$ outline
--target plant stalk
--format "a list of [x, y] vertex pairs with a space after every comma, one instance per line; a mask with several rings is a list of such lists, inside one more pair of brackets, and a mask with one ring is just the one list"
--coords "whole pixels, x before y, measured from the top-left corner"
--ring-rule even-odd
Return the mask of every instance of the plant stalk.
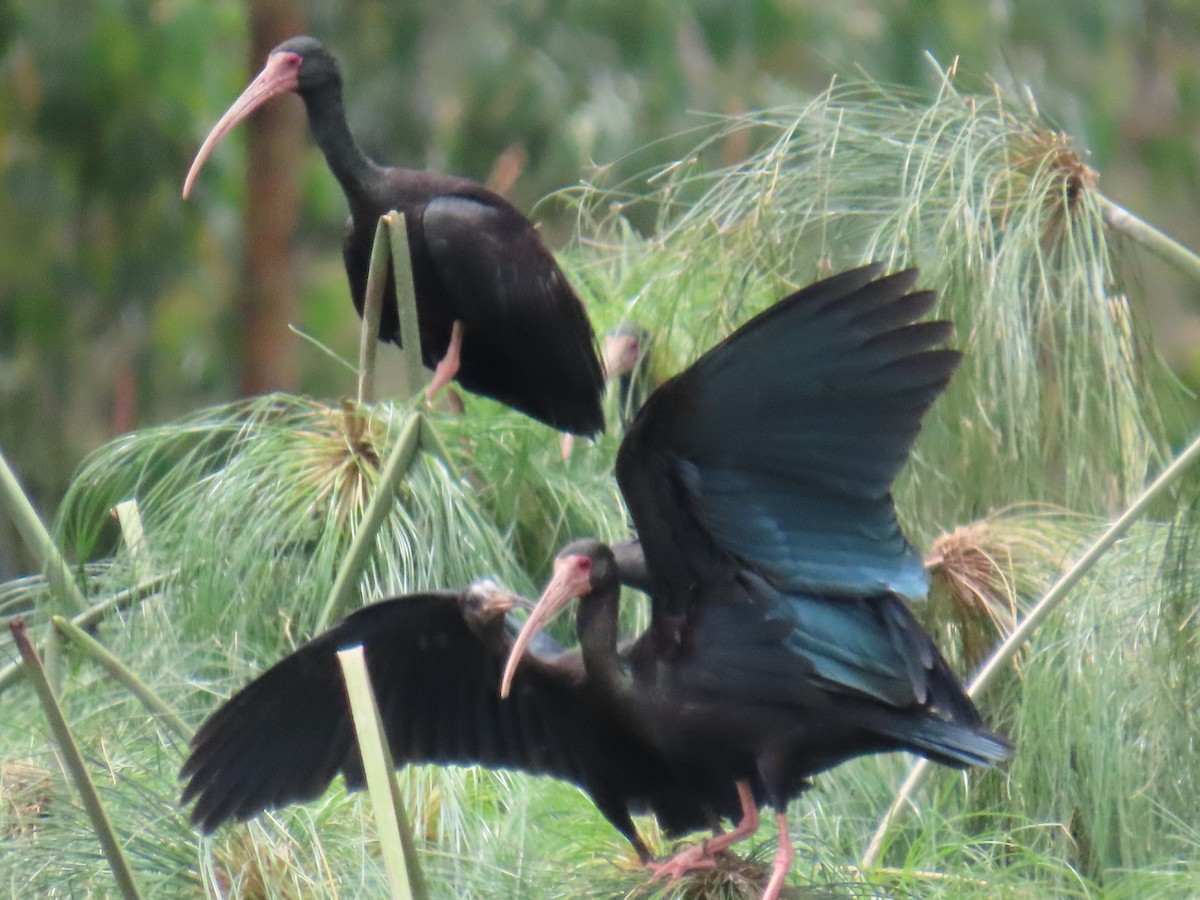
[[1196, 282], [1200, 282], [1200, 256], [1157, 229], [1153, 227], [1103, 195], [1096, 193], [1095, 196], [1098, 202], [1106, 225], [1128, 237], [1160, 258], [1185, 276]]
[[186, 743], [191, 739], [193, 732], [176, 712], [117, 657], [99, 642], [71, 622], [59, 616], [53, 616], [51, 622], [60, 633], [78, 646], [130, 692], [158, 719], [173, 731]]
[[376, 363], [383, 295], [385, 289], [388, 259], [387, 228], [387, 217], [381, 217], [378, 223], [371, 252], [364, 298], [360, 336], [357, 401], [360, 406], [374, 402]]
[[[975, 698], [987, 688], [999, 671], [1005, 667], [1025, 642], [1095, 564], [1144, 514], [1152, 503], [1200, 457], [1200, 435], [1188, 446], [1105, 531], [1054, 584], [993, 653], [975, 676], [967, 690], [968, 695]], [[889, 809], [877, 828], [862, 858], [859, 868], [871, 868], [879, 858], [886, 833], [908, 804], [910, 796], [928, 779], [932, 764], [923, 758], [913, 766]]]
[[422, 449], [442, 462], [450, 473], [452, 478], [457, 481], [460, 476], [456, 466], [439, 434], [430, 419], [423, 419], [420, 439]]
[[64, 668], [63, 651], [61, 638], [52, 625], [47, 625], [42, 654], [42, 666], [47, 682], [56, 697], [63, 694]]
[[[73, 624], [81, 628], [87, 628], [94, 624], [111, 611], [118, 611], [157, 593], [166, 582], [178, 574], [178, 569], [160, 575], [118, 592], [95, 606], [69, 620]], [[0, 695], [22, 674], [24, 667], [23, 660], [19, 658], [0, 670]]]
[[88, 603], [79, 588], [68, 566], [4, 457], [0, 452], [0, 505], [5, 508], [26, 545], [30, 549], [47, 578], [52, 592], [65, 608], [71, 604], [79, 611], [88, 610]]
[[407, 234], [407, 226], [404, 214], [393, 210], [384, 217], [389, 223], [394, 278], [400, 334], [403, 342], [403, 352], [405, 379], [404, 393], [408, 397], [415, 395], [421, 388], [425, 379], [412, 269]]
[[10, 623], [10, 628], [25, 665], [76, 788], [95, 831], [121, 894], [128, 900], [137, 900], [140, 895], [135, 879], [104, 807], [86, 768], [84, 761], [47, 679], [39, 657], [29, 638], [23, 619], [19, 617]]
[[396, 489], [412, 463], [419, 449], [423, 415], [418, 412], [409, 420], [385, 463], [375, 490], [338, 572], [336, 579], [316, 624], [316, 630], [319, 634], [327, 629], [332, 618], [346, 608], [371, 551], [376, 536], [394, 500]]
[[372, 802], [381, 849], [393, 896], [402, 900], [427, 900], [428, 896], [413, 837], [395, 775], [395, 767], [368, 674], [363, 647], [359, 645], [337, 653], [343, 674], [368, 790]]

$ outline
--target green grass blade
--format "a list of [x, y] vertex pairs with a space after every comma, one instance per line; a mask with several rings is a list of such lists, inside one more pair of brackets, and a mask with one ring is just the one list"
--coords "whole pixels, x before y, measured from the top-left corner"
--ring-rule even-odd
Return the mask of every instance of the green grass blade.
[[148, 567], [149, 563], [143, 523], [137, 501], [129, 498], [113, 506], [113, 512], [119, 523], [124, 540], [134, 565], [134, 573], [136, 580], [143, 580], [149, 573]]
[[42, 665], [46, 680], [55, 696], [61, 696], [63, 688], [64, 674], [64, 665], [61, 638], [51, 624], [46, 630], [43, 653]]
[[1200, 256], [1104, 196], [1097, 194], [1097, 200], [1107, 225], [1127, 236], [1194, 281], [1200, 282]]
[[[81, 628], [89, 628], [110, 612], [123, 610], [129, 606], [157, 593], [169, 581], [179, 573], [173, 571], [147, 580], [130, 588], [120, 591], [71, 619], [71, 623]], [[0, 693], [3, 693], [22, 672], [24, 664], [22, 659], [19, 659], [0, 669]]]
[[371, 253], [364, 299], [360, 337], [358, 377], [358, 404], [373, 402], [375, 391], [375, 374], [382, 302], [386, 279], [388, 256], [388, 246], [386, 242], [387, 222], [382, 216], [377, 226]]
[[406, 377], [405, 392], [408, 397], [419, 391], [425, 379], [420, 341], [412, 269], [408, 245], [406, 219], [402, 213], [393, 210], [385, 217], [389, 225], [400, 332], [402, 339], [407, 342], [404, 348], [404, 369]]
[[[983, 692], [1051, 613], [1095, 565], [1100, 558], [1144, 515], [1154, 501], [1190, 467], [1200, 455], [1199, 435], [1142, 493], [1103, 533], [1052, 586], [983, 665], [968, 687], [968, 694], [974, 698]], [[909, 804], [910, 796], [924, 784], [932, 770], [932, 763], [922, 758], [911, 769], [892, 804], [877, 828], [862, 858], [859, 868], [870, 869], [878, 860], [886, 834], [895, 820]]]
[[419, 441], [423, 416], [417, 412], [408, 422], [386, 462], [378, 483], [340, 568], [326, 603], [317, 622], [316, 629], [318, 633], [326, 630], [334, 615], [344, 610], [365, 566], [377, 533], [394, 501], [396, 490], [419, 450]]
[[377, 830], [393, 896], [402, 900], [427, 900], [427, 894], [410, 827], [394, 774], [394, 764], [387, 741], [384, 737], [381, 719], [369, 678], [362, 645], [338, 652], [338, 657], [343, 673], [368, 790], [375, 815]]
[[447, 469], [454, 480], [458, 480], [460, 476], [458, 469], [444, 442], [431, 421], [427, 418], [423, 418], [420, 437], [420, 444], [423, 451], [437, 458]]
[[72, 641], [142, 702], [151, 713], [173, 731], [186, 743], [191, 739], [193, 732], [176, 712], [127, 666], [99, 642], [71, 622], [59, 616], [55, 616], [50, 620], [57, 631]]
[[44, 671], [39, 657], [29, 638], [23, 621], [18, 618], [9, 625], [15, 641], [25, 662], [36, 692], [68, 770], [90, 819], [121, 894], [133, 900], [141, 896], [118, 839], [85, 765], [84, 761]]
[[34, 555], [48, 578], [53, 592], [61, 601], [68, 601], [80, 611], [88, 610], [88, 604], [73, 577], [70, 570], [46, 528], [37, 514], [2, 453], [0, 453], [0, 503], [7, 511], [23, 540]]

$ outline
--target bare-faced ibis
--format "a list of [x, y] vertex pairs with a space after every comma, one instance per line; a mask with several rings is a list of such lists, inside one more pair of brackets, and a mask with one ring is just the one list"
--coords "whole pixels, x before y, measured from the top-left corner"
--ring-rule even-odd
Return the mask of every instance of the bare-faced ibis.
[[615, 385], [620, 421], [627, 427], [655, 387], [651, 346], [652, 338], [649, 331], [636, 323], [623, 322], [608, 332], [604, 338], [603, 362], [606, 378]]
[[550, 775], [578, 785], [633, 846], [643, 863], [651, 858], [629, 815], [653, 812], [668, 835], [686, 834], [738, 815], [739, 799], [732, 781], [692, 795], [675, 777], [659, 754], [634, 736], [588, 678], [578, 652], [567, 652], [542, 634], [532, 647], [507, 700], [498, 695], [502, 668], [521, 623], [507, 615], [516, 598], [485, 581], [460, 595], [447, 592], [402, 596], [364, 607], [274, 665], [217, 709], [198, 730], [181, 774], [188, 779], [181, 802], [196, 801], [191, 820], [207, 833], [226, 821], [247, 819], [265, 810], [318, 797], [340, 771], [350, 789], [361, 789], [364, 778], [336, 652], [362, 643], [389, 745], [397, 763], [480, 764]]
[[[186, 198], [207, 157], [223, 137], [251, 112], [278, 95], [293, 91], [303, 99], [314, 138], [348, 199], [350, 214], [343, 250], [354, 306], [362, 314], [370, 255], [379, 218], [393, 209], [405, 214], [423, 361], [435, 373], [430, 393], [453, 378], [467, 390], [493, 398], [560, 430], [587, 436], [603, 431], [602, 399], [604, 380], [594, 335], [584, 307], [530, 221], [504, 199], [472, 180], [376, 164], [361, 151], [349, 130], [343, 106], [341, 73], [333, 56], [313, 37], [294, 37], [272, 50], [262, 71], [215, 125], [197, 153], [182, 190]], [[398, 308], [390, 268], [381, 312], [380, 339], [400, 343]]]
[[764, 898], [777, 898], [792, 861], [785, 810], [813, 775], [859, 755], [902, 749], [957, 768], [1005, 760], [1011, 746], [988, 730], [933, 642], [915, 621], [903, 599], [924, 596], [928, 579], [921, 559], [899, 529], [890, 489], [907, 458], [924, 416], [960, 361], [958, 352], [942, 347], [952, 330], [946, 321], [919, 321], [934, 305], [932, 292], [913, 292], [916, 270], [881, 278], [875, 265], [837, 275], [795, 293], [758, 316], [650, 396], [619, 448], [615, 474], [641, 543], [652, 606], [650, 627], [624, 653], [617, 653], [618, 569], [611, 549], [594, 539], [571, 544], [557, 558], [552, 579], [512, 649], [502, 689], [525, 662], [524, 643], [572, 599], [579, 598], [576, 623], [587, 678], [601, 688], [639, 738], [660, 751], [677, 779], [695, 790], [735, 781], [744, 800], [741, 824], [685, 852], [659, 870], [677, 876], [689, 868], [712, 864], [712, 855], [758, 827], [751, 785], [775, 808], [780, 843]]

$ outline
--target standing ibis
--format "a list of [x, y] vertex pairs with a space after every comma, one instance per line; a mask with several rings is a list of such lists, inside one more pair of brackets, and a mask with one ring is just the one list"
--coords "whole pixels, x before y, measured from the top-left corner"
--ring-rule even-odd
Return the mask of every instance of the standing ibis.
[[739, 826], [682, 853], [659, 871], [673, 876], [712, 863], [712, 855], [757, 828], [756, 792], [775, 808], [780, 842], [764, 898], [777, 898], [793, 858], [785, 811], [813, 775], [858, 755], [903, 749], [955, 768], [998, 762], [1012, 755], [1009, 743], [989, 731], [944, 659], [904, 603], [927, 592], [927, 576], [921, 559], [900, 531], [890, 491], [928, 410], [958, 365], [959, 353], [941, 346], [952, 330], [946, 321], [919, 321], [934, 305], [932, 292], [913, 292], [916, 270], [879, 278], [879, 266], [867, 266], [822, 281], [781, 300], [654, 392], [629, 428], [617, 454], [616, 477], [641, 544], [652, 607], [650, 627], [623, 653], [617, 652], [618, 570], [611, 548], [593, 539], [569, 545], [556, 559], [552, 579], [510, 652], [501, 692], [523, 661], [525, 642], [571, 600], [579, 598], [576, 623], [586, 673], [641, 741], [659, 750], [676, 779], [696, 791], [736, 781], [744, 805]]
[[361, 789], [364, 778], [336, 652], [362, 643], [387, 738], [396, 763], [427, 762], [509, 768], [550, 775], [577, 785], [589, 794], [601, 812], [631, 843], [644, 864], [651, 854], [631, 820], [631, 813], [653, 812], [668, 835], [686, 834], [738, 815], [739, 800], [734, 783], [714, 784], [693, 795], [673, 774], [659, 754], [631, 733], [590, 680], [577, 652], [568, 652], [539, 634], [506, 700], [499, 697], [500, 675], [521, 623], [507, 615], [516, 598], [483, 581], [460, 595], [447, 592], [396, 597], [363, 608], [274, 665], [217, 709], [196, 732], [180, 776], [187, 779], [181, 803], [196, 801], [190, 819], [207, 833], [226, 821], [247, 819], [265, 810], [318, 797], [340, 771], [350, 789]]
[[[604, 380], [594, 335], [584, 307], [529, 220], [504, 199], [472, 180], [377, 165], [360, 150], [349, 130], [343, 106], [341, 74], [333, 56], [313, 37], [294, 37], [272, 49], [264, 68], [207, 135], [188, 173], [182, 193], [186, 197], [206, 159], [223, 137], [254, 110], [280, 94], [298, 92], [306, 107], [311, 131], [348, 200], [350, 212], [343, 253], [355, 308], [362, 314], [370, 255], [379, 218], [393, 209], [405, 214], [423, 362], [435, 372], [429, 395], [453, 378], [469, 391], [491, 397], [559, 430], [587, 436], [603, 431], [602, 399]], [[389, 269], [381, 316], [380, 340], [401, 343], [394, 283]]]

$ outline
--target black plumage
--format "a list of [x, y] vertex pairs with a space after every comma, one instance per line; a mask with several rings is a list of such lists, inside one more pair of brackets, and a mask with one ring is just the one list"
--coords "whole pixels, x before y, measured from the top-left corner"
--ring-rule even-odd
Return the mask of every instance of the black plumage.
[[[919, 321], [934, 305], [933, 293], [913, 291], [915, 270], [880, 278], [877, 266], [843, 273], [799, 291], [752, 320], [652, 394], [629, 429], [617, 456], [616, 475], [640, 541], [652, 608], [651, 627], [622, 655], [617, 650], [618, 565], [610, 548], [592, 539], [567, 546], [555, 562], [555, 574], [511, 652], [506, 678], [522, 664], [524, 641], [573, 598], [580, 598], [576, 621], [587, 676], [609, 694], [639, 737], [661, 752], [677, 778], [694, 789], [734, 781], [763, 795], [777, 811], [781, 846], [765, 897], [777, 897], [792, 858], [783, 811], [814, 774], [861, 754], [904, 749], [956, 768], [999, 761], [1011, 755], [1010, 745], [988, 729], [936, 647], [915, 620], [902, 599], [924, 596], [928, 581], [922, 561], [900, 530], [889, 490], [908, 456], [924, 415], [954, 372], [960, 354], [941, 346], [950, 334], [949, 323]], [[730, 834], [713, 838], [663, 868], [676, 875], [757, 827], [757, 812], [745, 803], [743, 823]]]
[[489, 766], [549, 775], [577, 785], [589, 794], [602, 813], [631, 842], [643, 862], [651, 857], [629, 814], [652, 812], [670, 836], [706, 828], [721, 815], [735, 817], [740, 804], [731, 782], [694, 795], [682, 786], [656, 752], [639, 742], [591, 684], [577, 652], [567, 652], [543, 635], [533, 646], [507, 700], [499, 697], [500, 672], [521, 623], [508, 615], [514, 598], [485, 583], [460, 594], [445, 592], [396, 597], [363, 608], [274, 665], [218, 708], [197, 731], [181, 774], [187, 781], [181, 803], [196, 801], [190, 819], [206, 832], [229, 820], [244, 820], [265, 810], [318, 797], [340, 772], [351, 790], [363, 787], [363, 772], [335, 652], [362, 643], [388, 742], [398, 766], [411, 762]]
[[[421, 355], [426, 366], [435, 370], [434, 387], [453, 377], [467, 390], [495, 399], [560, 430], [588, 436], [604, 430], [601, 398], [605, 385], [595, 339], [586, 311], [531, 222], [506, 200], [472, 180], [376, 164], [360, 150], [348, 128], [342, 101], [342, 80], [336, 61], [316, 38], [296, 36], [273, 49], [264, 68], [212, 130], [197, 154], [184, 185], [185, 197], [212, 149], [235, 125], [262, 104], [285, 92], [297, 92], [304, 102], [313, 135], [351, 207], [343, 253], [355, 308], [362, 314], [370, 255], [379, 218], [393, 209], [405, 214], [416, 299]], [[380, 339], [400, 344], [398, 309], [390, 268], [381, 314]]]

